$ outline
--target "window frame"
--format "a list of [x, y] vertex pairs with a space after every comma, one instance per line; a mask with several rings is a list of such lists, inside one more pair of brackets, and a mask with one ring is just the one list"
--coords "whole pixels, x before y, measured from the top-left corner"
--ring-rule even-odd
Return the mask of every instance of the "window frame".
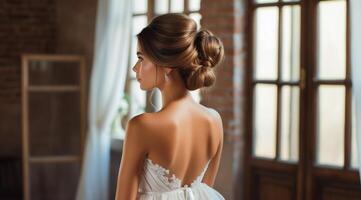
[[[247, 49], [247, 66], [246, 70], [247, 78], [246, 90], [247, 98], [246, 118], [245, 151], [245, 157], [243, 161], [245, 172], [244, 178], [245, 184], [237, 186], [244, 188], [244, 194], [245, 199], [250, 199], [257, 198], [260, 184], [259, 179], [264, 176], [272, 181], [271, 177], [278, 181], [290, 181], [295, 184], [290, 187], [295, 187], [294, 194], [297, 199], [321, 199], [319, 192], [330, 183], [342, 185], [343, 189], [351, 191], [359, 184], [358, 168], [351, 166], [352, 138], [352, 105], [351, 90], [352, 86], [351, 79], [350, 54], [350, 31], [349, 0], [346, 0], [347, 4], [346, 23], [346, 75], [344, 80], [319, 80], [316, 75], [317, 59], [317, 38], [318, 34], [316, 17], [318, 16], [318, 2], [332, 0], [301, 0], [294, 2], [282, 2], [280, 1], [272, 3], [255, 3], [255, 0], [247, 0], [247, 29], [246, 33]], [[280, 7], [286, 5], [300, 5], [301, 12], [300, 49], [300, 82], [286, 82], [280, 80], [280, 70], [281, 66], [277, 64], [278, 72], [278, 80], [254, 80], [254, 74], [255, 69], [254, 62], [254, 40], [255, 10], [260, 7], [271, 6], [277, 6], [279, 9], [279, 22], [282, 22], [282, 16]], [[285, 162], [279, 159], [279, 128], [277, 128], [276, 145], [276, 154], [275, 158], [266, 158], [254, 156], [254, 114], [254, 86], [261, 83], [276, 85], [278, 89], [277, 94], [279, 103], [280, 96], [280, 85], [290, 84], [290, 86], [297, 85], [301, 87], [300, 94], [299, 151], [298, 161], [294, 163]], [[332, 167], [325, 165], [318, 165], [316, 161], [316, 151], [317, 123], [316, 119], [317, 105], [317, 86], [321, 84], [334, 85], [343, 85], [345, 88], [345, 101], [344, 162], [343, 167]], [[279, 126], [280, 112], [280, 104], [276, 103], [278, 111], [276, 125]], [[278, 50], [281, 52], [282, 45], [279, 37]], [[278, 58], [280, 63], [280, 52]]]

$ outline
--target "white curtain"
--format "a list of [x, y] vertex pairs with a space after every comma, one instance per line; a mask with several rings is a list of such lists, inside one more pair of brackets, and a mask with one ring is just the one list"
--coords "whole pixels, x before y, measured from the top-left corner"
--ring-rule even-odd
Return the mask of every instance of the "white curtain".
[[96, 32], [94, 58], [90, 83], [88, 129], [84, 152], [81, 174], [77, 190], [76, 200], [105, 200], [109, 199], [109, 185], [110, 139], [110, 131], [111, 123], [117, 111], [124, 89], [128, 67], [129, 47], [130, 43], [132, 11], [132, 0], [98, 0], [97, 16], [96, 23]]
[[[361, 22], [361, 0], [350, 0], [350, 14], [351, 46], [351, 61], [353, 88], [353, 94], [356, 118], [355, 123], [357, 144], [358, 150], [358, 155], [359, 171], [361, 175]], [[360, 180], [361, 182], [361, 177]]]

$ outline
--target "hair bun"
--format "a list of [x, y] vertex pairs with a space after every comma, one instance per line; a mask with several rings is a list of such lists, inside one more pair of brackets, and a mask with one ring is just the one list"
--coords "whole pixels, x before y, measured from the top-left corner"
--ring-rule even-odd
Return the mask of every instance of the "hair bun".
[[214, 35], [210, 30], [201, 29], [195, 36], [194, 41], [194, 45], [196, 49], [198, 54], [197, 58], [193, 64], [193, 71], [189, 76], [187, 81], [187, 85], [188, 89], [194, 90], [203, 87], [208, 87], [212, 85], [215, 81], [216, 77], [213, 68], [219, 65], [222, 60], [223, 60], [224, 56], [224, 48], [222, 43], [220, 39]]
[[197, 32], [197, 23], [192, 18], [185, 14], [167, 13], [153, 18], [150, 23], [137, 34], [138, 42], [139, 46], [143, 51], [156, 66], [170, 66], [177, 69], [186, 88], [190, 90], [194, 90], [202, 87], [211, 86], [215, 81], [215, 74], [212, 69], [220, 63], [224, 56], [223, 44], [220, 39], [212, 34], [209, 30], [201, 29]]

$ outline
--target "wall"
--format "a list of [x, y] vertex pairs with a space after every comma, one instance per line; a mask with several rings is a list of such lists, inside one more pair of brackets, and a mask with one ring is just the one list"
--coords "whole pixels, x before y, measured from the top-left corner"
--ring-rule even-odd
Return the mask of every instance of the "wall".
[[6, 155], [21, 156], [21, 146], [20, 139], [21, 135], [20, 124], [21, 120], [20, 109], [20, 65], [22, 53], [50, 53], [55, 51], [56, 36], [55, 15], [55, 4], [54, 0], [34, 0], [30, 1], [8, 0], [2, 0], [0, 3], [0, 114], [0, 136], [1, 140], [0, 151], [0, 155]]
[[[21, 133], [21, 65], [21, 54], [26, 53], [37, 53], [80, 54], [86, 57], [88, 71], [87, 76], [89, 78], [93, 50], [95, 27], [95, 23], [97, 0], [80, 0], [76, 1], [64, 0], [60, 1], [52, 0], [2, 0], [0, 3], [0, 160], [3, 165], [6, 162], [21, 161], [22, 152]], [[37, 171], [37, 168], [32, 169], [42, 174], [33, 179], [34, 183], [32, 186], [35, 191], [38, 189], [46, 186], [51, 187], [59, 187], [53, 184], [47, 185], [43, 185], [49, 177], [64, 169], [57, 165], [56, 168], [50, 168], [44, 171]], [[18, 180], [13, 180], [15, 189], [10, 191], [21, 194], [21, 187], [22, 181], [21, 176], [13, 176]], [[12, 172], [12, 173], [21, 174], [21, 167]], [[76, 178], [77, 174], [75, 167], [73, 176]], [[3, 198], [2, 193], [3, 192], [0, 188], [0, 199]], [[57, 105], [53, 105], [52, 109], [56, 109]], [[6, 194], [9, 199], [11, 194]], [[64, 194], [62, 198], [67, 198]]]
[[5, 173], [13, 178], [3, 180], [0, 187], [0, 199], [4, 198], [9, 199], [17, 199], [21, 198], [21, 188], [22, 184], [21, 171], [21, 157], [22, 151], [21, 144], [21, 105], [20, 92], [21, 72], [20, 67], [22, 53], [50, 53], [55, 51], [56, 32], [55, 19], [55, 0], [34, 0], [30, 1], [10, 0], [2, 0], [0, 3], [0, 143], [0, 174]]
[[224, 195], [226, 199], [241, 199], [243, 174], [242, 173], [244, 145], [245, 124], [244, 121], [245, 117], [246, 85], [245, 46], [243, 30], [246, 22], [245, 1], [237, 0], [201, 0], [202, 27], [208, 29], [221, 38], [225, 47], [225, 59], [222, 66], [219, 66], [216, 70], [216, 84], [212, 87], [202, 92], [202, 99], [201, 103], [214, 108], [219, 111], [223, 121], [224, 135], [224, 147], [220, 167], [214, 187]]

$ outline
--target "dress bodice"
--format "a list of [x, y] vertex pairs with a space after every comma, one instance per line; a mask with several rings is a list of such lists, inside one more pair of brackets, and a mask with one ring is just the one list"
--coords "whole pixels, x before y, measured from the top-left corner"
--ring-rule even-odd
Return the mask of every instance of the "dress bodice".
[[143, 200], [172, 199], [187, 200], [208, 199], [223, 200], [224, 198], [216, 191], [202, 182], [204, 176], [209, 164], [211, 160], [207, 162], [202, 171], [190, 185], [186, 185], [182, 186], [182, 180], [175, 176], [175, 174], [170, 172], [170, 170], [156, 163], [150, 159], [146, 157], [142, 175], [141, 174], [138, 192], [139, 196], [139, 199]]

